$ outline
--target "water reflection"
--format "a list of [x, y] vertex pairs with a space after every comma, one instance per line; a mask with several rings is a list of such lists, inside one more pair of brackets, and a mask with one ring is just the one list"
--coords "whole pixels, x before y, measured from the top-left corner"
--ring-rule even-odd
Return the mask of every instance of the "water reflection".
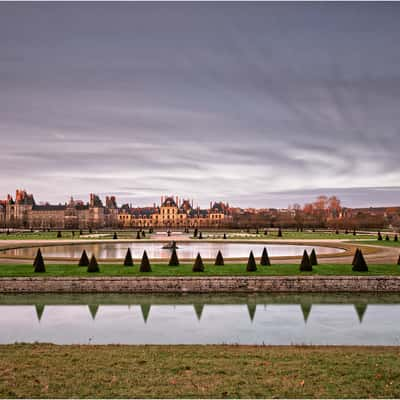
[[[270, 257], [279, 256], [297, 256], [302, 255], [304, 250], [311, 251], [313, 247], [319, 255], [323, 254], [343, 252], [343, 249], [334, 248], [319, 246], [312, 246], [288, 244], [237, 243], [218, 243], [217, 242], [181, 242], [177, 251], [179, 257], [194, 259], [199, 251], [203, 258], [215, 258], [220, 249], [225, 258], [242, 257], [247, 257], [252, 250], [256, 256], [261, 256], [263, 250], [266, 245]], [[93, 254], [99, 259], [123, 259], [129, 247], [133, 257], [136, 260], [140, 259], [145, 249], [150, 258], [159, 258], [168, 259], [171, 255], [171, 250], [162, 248], [163, 244], [159, 242], [147, 242], [123, 242], [79, 243], [71, 245], [56, 245], [40, 247], [44, 257], [58, 257], [79, 258], [84, 248], [89, 255]], [[30, 247], [5, 250], [3, 253], [8, 255], [24, 257], [34, 257], [38, 248]]]
[[78, 343], [165, 344], [208, 344], [231, 343], [254, 344], [334, 344], [373, 345], [400, 345], [400, 326], [397, 322], [400, 312], [400, 296], [354, 295], [265, 295], [250, 296], [190, 295], [185, 296], [73, 295], [0, 295], [0, 343], [29, 342], [48, 342], [64, 344]]

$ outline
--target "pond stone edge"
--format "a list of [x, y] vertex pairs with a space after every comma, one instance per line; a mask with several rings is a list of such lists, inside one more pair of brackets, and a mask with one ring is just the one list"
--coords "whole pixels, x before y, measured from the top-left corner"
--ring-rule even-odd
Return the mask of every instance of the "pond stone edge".
[[290, 292], [294, 293], [311, 292], [400, 292], [400, 276], [261, 276], [253, 277], [249, 276], [203, 277], [156, 277], [11, 277], [0, 278], [0, 293], [184, 293], [241, 292], [245, 293], [264, 292]]

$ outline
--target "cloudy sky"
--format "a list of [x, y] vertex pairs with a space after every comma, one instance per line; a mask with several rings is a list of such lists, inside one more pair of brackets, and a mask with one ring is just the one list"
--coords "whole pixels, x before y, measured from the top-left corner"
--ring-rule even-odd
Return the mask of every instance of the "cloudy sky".
[[89, 192], [117, 195], [119, 202], [128, 201], [136, 205], [151, 204], [163, 194], [176, 194], [193, 198], [202, 206], [219, 199], [241, 206], [274, 207], [310, 200], [318, 194], [337, 194], [347, 206], [400, 205], [400, 3], [56, 3], [0, 3], [0, 198], [20, 187], [34, 193], [37, 201], [65, 201], [70, 195], [87, 200]]

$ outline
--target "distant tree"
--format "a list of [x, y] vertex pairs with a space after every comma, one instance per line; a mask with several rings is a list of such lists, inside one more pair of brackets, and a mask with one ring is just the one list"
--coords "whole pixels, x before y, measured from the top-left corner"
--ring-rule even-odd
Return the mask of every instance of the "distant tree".
[[40, 248], [39, 248], [37, 252], [36, 256], [34, 260], [33, 267], [34, 265], [34, 272], [37, 273], [42, 273], [46, 272], [44, 261], [42, 255]]
[[335, 232], [338, 236], [339, 233], [339, 230], [337, 228]]
[[115, 232], [114, 231], [113, 238], [114, 240], [118, 239], [117, 233]]
[[278, 229], [278, 234], [277, 235], [278, 237], [282, 237], [283, 235], [282, 234], [282, 230], [280, 226]]
[[140, 272], [150, 272], [152, 271], [151, 267], [147, 254], [146, 249], [143, 254], [140, 266]]
[[92, 234], [93, 232], [92, 228], [90, 226], [89, 228], [89, 234]]
[[365, 260], [361, 250], [359, 250], [356, 257], [354, 264], [352, 268], [353, 271], [362, 272], [368, 272], [368, 267]]
[[349, 232], [348, 229], [346, 229], [345, 232], [346, 236]]
[[80, 228], [79, 235], [83, 235], [83, 230], [81, 229]]
[[258, 236], [259, 232], [259, 229], [257, 227], [256, 229], [256, 233]]
[[224, 265], [224, 261], [221, 251], [219, 250], [216, 257], [215, 261], [215, 265], [218, 266], [222, 266]]
[[264, 233], [265, 236], [268, 235], [268, 230], [266, 229], [265, 228]]
[[195, 228], [194, 230], [193, 237], [195, 237], [196, 238], [198, 234], [198, 228]]
[[200, 253], [198, 253], [193, 266], [192, 271], [195, 272], [204, 272], [204, 266]]
[[254, 272], [257, 271], [257, 268], [255, 259], [252, 251], [250, 251], [250, 252], [247, 264], [246, 271], [250, 272]]
[[355, 227], [353, 230], [353, 234], [355, 237], [357, 233]]
[[398, 242], [398, 236], [399, 235], [395, 234], [394, 239], [395, 242]]
[[74, 231], [70, 232], [72, 233], [72, 237], [76, 236], [75, 235], [75, 232]]
[[264, 247], [261, 258], [260, 263], [260, 265], [265, 266], [269, 266], [271, 265], [270, 261], [266, 247]]
[[127, 251], [124, 261], [124, 266], [132, 266], [134, 265], [132, 256], [130, 248], [128, 248]]
[[100, 272], [100, 271], [97, 260], [94, 254], [93, 254], [90, 260], [87, 270], [88, 273], [96, 273]]
[[381, 233], [382, 232], [378, 232], [378, 235], [377, 240], [382, 241], [383, 239]]
[[81, 256], [79, 261], [78, 266], [83, 267], [83, 266], [87, 267], [89, 264], [89, 260], [86, 252], [85, 249], [84, 249]]
[[62, 238], [62, 234], [61, 231], [58, 231], [57, 236], [57, 238]]
[[169, 262], [168, 266], [179, 266], [179, 261], [176, 250], [174, 247], [172, 250], [171, 256]]
[[313, 268], [306, 250], [304, 250], [302, 260], [300, 266], [300, 271], [303, 272], [307, 272], [312, 271]]

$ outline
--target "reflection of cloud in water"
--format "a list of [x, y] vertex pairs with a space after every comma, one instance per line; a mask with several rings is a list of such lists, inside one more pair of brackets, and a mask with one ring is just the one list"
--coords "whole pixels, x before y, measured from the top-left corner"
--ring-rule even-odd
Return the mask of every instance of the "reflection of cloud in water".
[[[223, 257], [247, 257], [251, 249], [256, 257], [260, 257], [264, 248], [267, 247], [269, 256], [291, 256], [302, 255], [304, 250], [310, 251], [315, 248], [317, 255], [344, 251], [336, 248], [297, 245], [273, 244], [234, 243], [191, 242], [193, 243], [179, 243], [178, 257], [183, 258], [195, 258], [199, 251], [203, 258], [215, 258], [219, 250], [221, 250]], [[169, 249], [162, 249], [163, 243], [112, 243], [80, 244], [42, 247], [42, 252], [45, 257], [65, 257], [80, 258], [81, 254], [84, 249], [88, 252], [89, 256], [94, 253], [97, 258], [124, 258], [126, 254], [127, 249], [130, 248], [134, 259], [140, 259], [145, 249], [150, 258], [162, 258], [169, 259], [171, 252]], [[16, 256], [29, 256], [33, 257], [38, 249], [32, 248], [9, 249], [6, 253]]]
[[259, 304], [255, 303], [231, 304], [205, 304], [200, 302], [189, 304], [153, 304], [149, 302], [135, 305], [46, 305], [42, 304], [30, 305], [0, 305], [0, 343], [28, 342], [79, 343], [90, 343], [163, 344], [208, 344], [231, 343], [254, 344], [306, 344], [389, 345], [397, 345], [400, 334], [400, 326], [396, 323], [400, 309], [400, 304], [281, 304]]

